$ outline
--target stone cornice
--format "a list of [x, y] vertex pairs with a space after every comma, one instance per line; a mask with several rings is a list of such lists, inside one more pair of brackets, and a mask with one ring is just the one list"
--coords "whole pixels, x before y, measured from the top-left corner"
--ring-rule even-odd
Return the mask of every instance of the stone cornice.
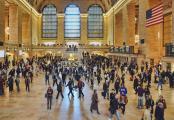
[[126, 5], [130, 2], [132, 1], [130, 0], [119, 0], [106, 14], [106, 16], [110, 16], [114, 11], [114, 14], [116, 14]]
[[31, 13], [37, 17], [41, 16], [40, 15], [29, 3], [25, 0], [13, 0], [14, 2], [24, 10], [30, 14]]

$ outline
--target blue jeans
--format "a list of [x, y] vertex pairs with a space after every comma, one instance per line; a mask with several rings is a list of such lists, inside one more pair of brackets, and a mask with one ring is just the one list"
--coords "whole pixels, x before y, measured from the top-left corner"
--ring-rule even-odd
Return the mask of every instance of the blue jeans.
[[160, 89], [162, 89], [162, 84], [163, 83], [158, 83], [157, 89], [159, 89], [159, 87], [161, 87]]
[[[120, 120], [120, 113], [117, 109], [115, 113], [116, 117], [116, 120]], [[110, 119], [112, 119], [113, 115], [114, 114], [110, 114]]]
[[116, 112], [116, 116], [117, 120], [120, 120], [120, 114], [118, 110]]
[[138, 96], [138, 108], [142, 108], [143, 106], [143, 96], [141, 97], [142, 96]]

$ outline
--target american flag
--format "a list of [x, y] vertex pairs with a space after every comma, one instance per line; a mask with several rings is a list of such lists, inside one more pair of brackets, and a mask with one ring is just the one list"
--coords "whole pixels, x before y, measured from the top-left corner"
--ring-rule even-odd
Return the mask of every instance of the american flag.
[[152, 26], [153, 25], [158, 24], [163, 22], [163, 4], [159, 4], [161, 5], [157, 5], [157, 6], [146, 11], [146, 27]]

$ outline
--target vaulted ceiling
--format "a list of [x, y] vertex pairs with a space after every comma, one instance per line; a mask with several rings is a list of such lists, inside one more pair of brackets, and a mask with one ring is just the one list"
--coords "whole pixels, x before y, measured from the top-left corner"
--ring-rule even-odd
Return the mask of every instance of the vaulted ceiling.
[[79, 6], [81, 11], [81, 13], [86, 13], [90, 5], [94, 4], [98, 4], [102, 7], [104, 12], [106, 12], [119, 0], [26, 0], [39, 12], [41, 12], [44, 6], [48, 4], [54, 4], [56, 6], [59, 13], [63, 13], [65, 8], [68, 4], [73, 3]]

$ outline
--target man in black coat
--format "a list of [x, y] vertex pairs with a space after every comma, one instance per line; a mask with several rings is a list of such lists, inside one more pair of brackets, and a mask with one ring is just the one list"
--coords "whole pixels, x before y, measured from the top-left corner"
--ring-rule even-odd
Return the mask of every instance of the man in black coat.
[[57, 89], [58, 93], [57, 94], [56, 99], [58, 99], [60, 93], [63, 100], [64, 97], [62, 93], [62, 83], [60, 81], [58, 85], [57, 84]]
[[164, 120], [164, 108], [163, 103], [159, 103], [156, 105], [155, 114], [155, 120]]
[[62, 77], [63, 84], [67, 85], [66, 84], [66, 74], [67, 73], [63, 72]]
[[118, 109], [119, 107], [119, 103], [117, 98], [116, 98], [114, 93], [111, 93], [110, 98], [110, 109], [109, 107], [110, 114], [110, 118], [111, 120], [114, 114], [115, 114], [117, 118], [117, 120], [120, 120], [119, 115]]

